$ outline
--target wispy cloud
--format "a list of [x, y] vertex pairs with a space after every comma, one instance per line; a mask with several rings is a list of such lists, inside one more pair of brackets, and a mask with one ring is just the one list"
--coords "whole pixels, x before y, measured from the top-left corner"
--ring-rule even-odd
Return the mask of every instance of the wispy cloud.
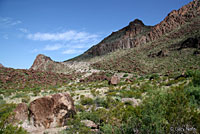
[[14, 26], [22, 23], [20, 20], [16, 20], [12, 18], [8, 17], [0, 17], [0, 27], [3, 28]]
[[78, 32], [74, 30], [70, 30], [62, 33], [42, 33], [28, 34], [27, 37], [29, 39], [35, 40], [46, 41], [78, 41], [83, 42], [91, 39], [95, 39], [99, 36], [95, 34], [91, 34], [86, 32]]
[[[97, 44], [99, 41], [100, 35], [87, 32], [83, 31], [80, 32], [75, 30], [70, 30], [62, 32], [47, 33], [43, 33], [39, 32], [30, 34], [27, 33], [27, 39], [33, 40], [36, 41], [41, 41], [46, 43], [47, 45], [44, 46], [42, 50], [43, 51], [57, 51], [63, 54], [80, 54], [86, 50], [93, 45]], [[54, 44], [51, 43], [53, 42]]]
[[61, 49], [63, 46], [64, 45], [59, 44], [56, 44], [52, 45], [46, 45], [44, 49], [44, 50], [49, 51], [53, 51]]
[[64, 51], [63, 50], [62, 54], [78, 54], [84, 52], [81, 50], [73, 49], [69, 49]]
[[18, 30], [24, 33], [28, 33], [28, 30], [25, 28], [19, 28]]

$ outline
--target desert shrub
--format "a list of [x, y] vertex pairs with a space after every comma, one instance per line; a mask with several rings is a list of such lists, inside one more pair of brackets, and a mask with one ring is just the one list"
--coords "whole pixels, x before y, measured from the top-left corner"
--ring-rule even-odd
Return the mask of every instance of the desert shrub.
[[90, 105], [94, 104], [94, 103], [93, 99], [88, 97], [83, 97], [85, 98], [81, 98], [81, 104], [84, 105]]
[[15, 108], [15, 104], [1, 104], [0, 107], [0, 134], [26, 134], [27, 132], [20, 127], [18, 127], [11, 124], [14, 122], [13, 115], [14, 115], [13, 110]]
[[76, 109], [77, 112], [81, 112], [85, 111], [85, 110], [84, 106], [80, 105], [75, 105]]
[[153, 75], [147, 77], [151, 80], [154, 79], [158, 80], [160, 78], [158, 74], [151, 74]]
[[100, 127], [100, 129], [101, 133], [106, 134], [112, 134], [113, 132], [113, 126], [109, 124], [102, 124], [104, 125]]
[[95, 102], [96, 106], [99, 107], [103, 107], [108, 108], [108, 103], [105, 99], [97, 97], [94, 102]]
[[131, 90], [122, 90], [121, 92], [120, 90], [120, 95], [118, 95], [122, 98], [131, 98], [135, 96], [135, 92]]
[[26, 95], [28, 94], [21, 92], [17, 93], [16, 94], [16, 95], [12, 97], [12, 99], [16, 98], [20, 98], [28, 96]]
[[191, 103], [192, 104], [198, 105], [200, 108], [200, 85], [199, 87], [189, 86], [185, 89], [186, 94], [189, 96]]
[[125, 112], [124, 116], [122, 116], [123, 123], [121, 123], [121, 128], [117, 130], [121, 132], [121, 133], [125, 133], [127, 134], [139, 132], [140, 133], [173, 133], [171, 129], [174, 129], [181, 128], [186, 130], [186, 126], [189, 126], [189, 128], [194, 128], [193, 133], [200, 130], [199, 125], [200, 127], [200, 113], [197, 112], [195, 107], [192, 107], [189, 100], [187, 95], [184, 93], [183, 88], [175, 88], [173, 89], [172, 89], [168, 92], [156, 92], [144, 100], [142, 105], [135, 108], [129, 108], [128, 112]]
[[186, 73], [187, 76], [192, 77], [192, 84], [195, 86], [200, 86], [200, 71], [198, 70], [188, 70]]
[[29, 103], [30, 99], [30, 97], [28, 96], [26, 96], [22, 98], [22, 102], [27, 103]]
[[124, 74], [123, 77], [128, 77], [128, 74]]
[[79, 116], [76, 115], [73, 119], [69, 119], [66, 124], [67, 125], [71, 127], [65, 128], [67, 129], [59, 133], [64, 134], [78, 134], [76, 133], [83, 134], [91, 134], [93, 133], [89, 130], [91, 129], [87, 127], [82, 123], [81, 122], [81, 118], [80, 120]]
[[100, 114], [97, 112], [83, 112], [79, 114], [81, 120], [90, 120], [98, 124], [99, 124], [100, 120]]

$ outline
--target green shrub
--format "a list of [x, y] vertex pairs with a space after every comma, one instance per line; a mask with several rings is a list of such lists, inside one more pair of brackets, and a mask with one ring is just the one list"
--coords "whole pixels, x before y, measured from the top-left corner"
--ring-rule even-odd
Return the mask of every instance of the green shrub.
[[109, 124], [104, 124], [104, 125], [100, 127], [100, 131], [104, 134], [112, 134], [113, 132], [113, 126]]
[[135, 92], [131, 90], [121, 90], [120, 93], [119, 97], [120, 96], [122, 98], [131, 98], [135, 96]]
[[79, 116], [76, 115], [73, 119], [69, 119], [66, 124], [67, 125], [72, 127], [66, 128], [67, 129], [59, 133], [64, 134], [78, 134], [76, 133], [81, 134], [91, 134], [93, 133], [89, 130], [91, 129], [87, 127], [82, 123], [81, 122], [81, 118], [80, 120]]
[[80, 105], [75, 105], [76, 109], [77, 112], [81, 112], [85, 111], [85, 110], [84, 106]]
[[27, 132], [20, 127], [14, 126], [11, 124], [14, 122], [13, 115], [13, 109], [15, 108], [15, 104], [1, 104], [0, 107], [0, 134], [27, 134]]
[[128, 74], [124, 74], [123, 77], [128, 77]]
[[83, 113], [79, 113], [81, 114], [79, 115], [81, 120], [90, 120], [98, 124], [99, 124], [100, 120], [100, 114], [97, 112], [81, 112]]
[[108, 108], [108, 103], [105, 99], [97, 97], [94, 102], [95, 102], [96, 106], [99, 107], [103, 107]]
[[186, 93], [189, 97], [192, 104], [197, 104], [200, 108], [200, 85], [199, 87], [189, 86], [188, 86], [185, 90]]
[[192, 84], [195, 86], [200, 86], [200, 71], [198, 70], [188, 70], [186, 73], [187, 76], [192, 77]]
[[122, 116], [123, 122], [121, 125], [120, 129], [117, 130], [121, 132], [122, 133], [130, 134], [132, 133], [136, 133], [137, 130], [140, 133], [153, 133], [151, 134], [160, 133], [173, 133], [171, 129], [175, 129], [179, 128], [186, 129], [187, 125], [190, 128], [194, 128], [192, 132], [193, 133], [200, 130], [200, 113], [197, 112], [196, 108], [191, 106], [190, 103], [188, 96], [185, 93], [183, 88], [175, 88], [173, 89], [172, 89], [168, 92], [164, 92], [156, 91], [150, 96], [143, 101], [143, 105], [141, 105], [135, 108], [124, 109], [123, 111], [125, 112], [124, 116]]
[[84, 105], [90, 105], [94, 104], [94, 103], [93, 99], [88, 97], [83, 97], [85, 98], [81, 98], [81, 104]]

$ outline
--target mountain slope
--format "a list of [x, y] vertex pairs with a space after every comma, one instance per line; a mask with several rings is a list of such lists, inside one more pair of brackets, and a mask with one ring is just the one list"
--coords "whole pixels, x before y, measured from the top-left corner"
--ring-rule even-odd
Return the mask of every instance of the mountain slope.
[[[147, 73], [160, 72], [176, 71], [194, 67], [195, 68], [199, 68], [199, 48], [198, 46], [200, 34], [200, 0], [195, 0], [177, 10], [172, 11], [163, 21], [158, 24], [154, 26], [148, 26], [144, 25], [142, 21], [137, 19], [129, 23], [129, 25], [114, 33], [107, 37], [98, 44], [92, 47], [81, 55], [72, 59], [68, 60], [64, 62], [54, 62], [51, 60], [45, 61], [47, 60], [36, 60], [31, 68], [37, 70], [49, 71], [61, 73], [62, 72], [67, 72], [71, 69], [68, 68], [74, 69], [71, 64], [86, 63], [85, 70], [92, 68], [103, 70], [108, 70], [128, 72], [137, 72], [141, 74]], [[190, 47], [195, 45], [198, 47]], [[196, 45], [194, 40], [197, 40]], [[193, 40], [188, 42], [189, 39]]]
[[129, 24], [128, 26], [118, 31], [113, 33], [98, 44], [94, 46], [87, 51], [83, 54], [73, 59], [76, 60], [82, 59], [86, 58], [89, 58], [102, 55], [115, 51], [119, 49], [124, 49], [136, 47], [140, 45], [143, 45], [150, 42], [158, 40], [161, 37], [179, 28], [183, 25], [189, 22], [194, 18], [198, 17], [200, 14], [200, 4], [199, 0], [194, 0], [194, 1], [189, 3], [189, 4], [184, 6], [178, 10], [175, 10], [168, 14], [168, 15], [163, 21], [158, 24], [154, 26], [145, 26], [141, 21], [137, 19]]

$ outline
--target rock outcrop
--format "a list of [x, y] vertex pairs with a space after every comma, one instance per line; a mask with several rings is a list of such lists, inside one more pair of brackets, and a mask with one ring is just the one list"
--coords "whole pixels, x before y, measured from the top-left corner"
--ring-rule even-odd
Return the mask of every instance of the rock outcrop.
[[26, 120], [28, 120], [28, 107], [25, 103], [22, 103], [18, 104], [14, 111], [15, 115], [15, 119], [19, 121], [23, 121], [22, 122]]
[[[86, 54], [95, 56], [99, 56], [107, 53], [115, 51], [118, 49], [124, 49], [136, 47], [138, 44], [139, 46], [139, 42], [142, 43], [146, 43], [146, 39], [145, 41], [143, 37], [145, 34], [145, 33], [149, 32], [152, 28], [151, 26], [145, 26], [143, 22], [141, 20], [137, 19], [131, 22], [130, 22], [128, 26], [116, 32], [113, 32], [113, 33], [98, 44], [94, 46], [85, 53]], [[140, 36], [143, 38], [138, 38]]]
[[66, 93], [58, 93], [60, 94], [55, 94], [51, 96], [48, 96], [37, 99], [31, 102], [29, 108], [30, 114], [29, 116], [32, 123], [33, 121], [34, 126], [37, 127], [51, 128], [53, 127], [62, 126], [66, 123], [67, 119], [67, 118], [72, 117], [75, 113], [74, 103], [70, 95]]
[[70, 69], [66, 66], [64, 65], [60, 62], [56, 62], [51, 59], [51, 58], [41, 54], [37, 55], [37, 56], [33, 64], [30, 69], [35, 70], [50, 72], [59, 73], [68, 73], [72, 70]]
[[196, 38], [189, 38], [179, 44], [180, 46], [179, 50], [185, 48], [200, 48], [200, 37]]

